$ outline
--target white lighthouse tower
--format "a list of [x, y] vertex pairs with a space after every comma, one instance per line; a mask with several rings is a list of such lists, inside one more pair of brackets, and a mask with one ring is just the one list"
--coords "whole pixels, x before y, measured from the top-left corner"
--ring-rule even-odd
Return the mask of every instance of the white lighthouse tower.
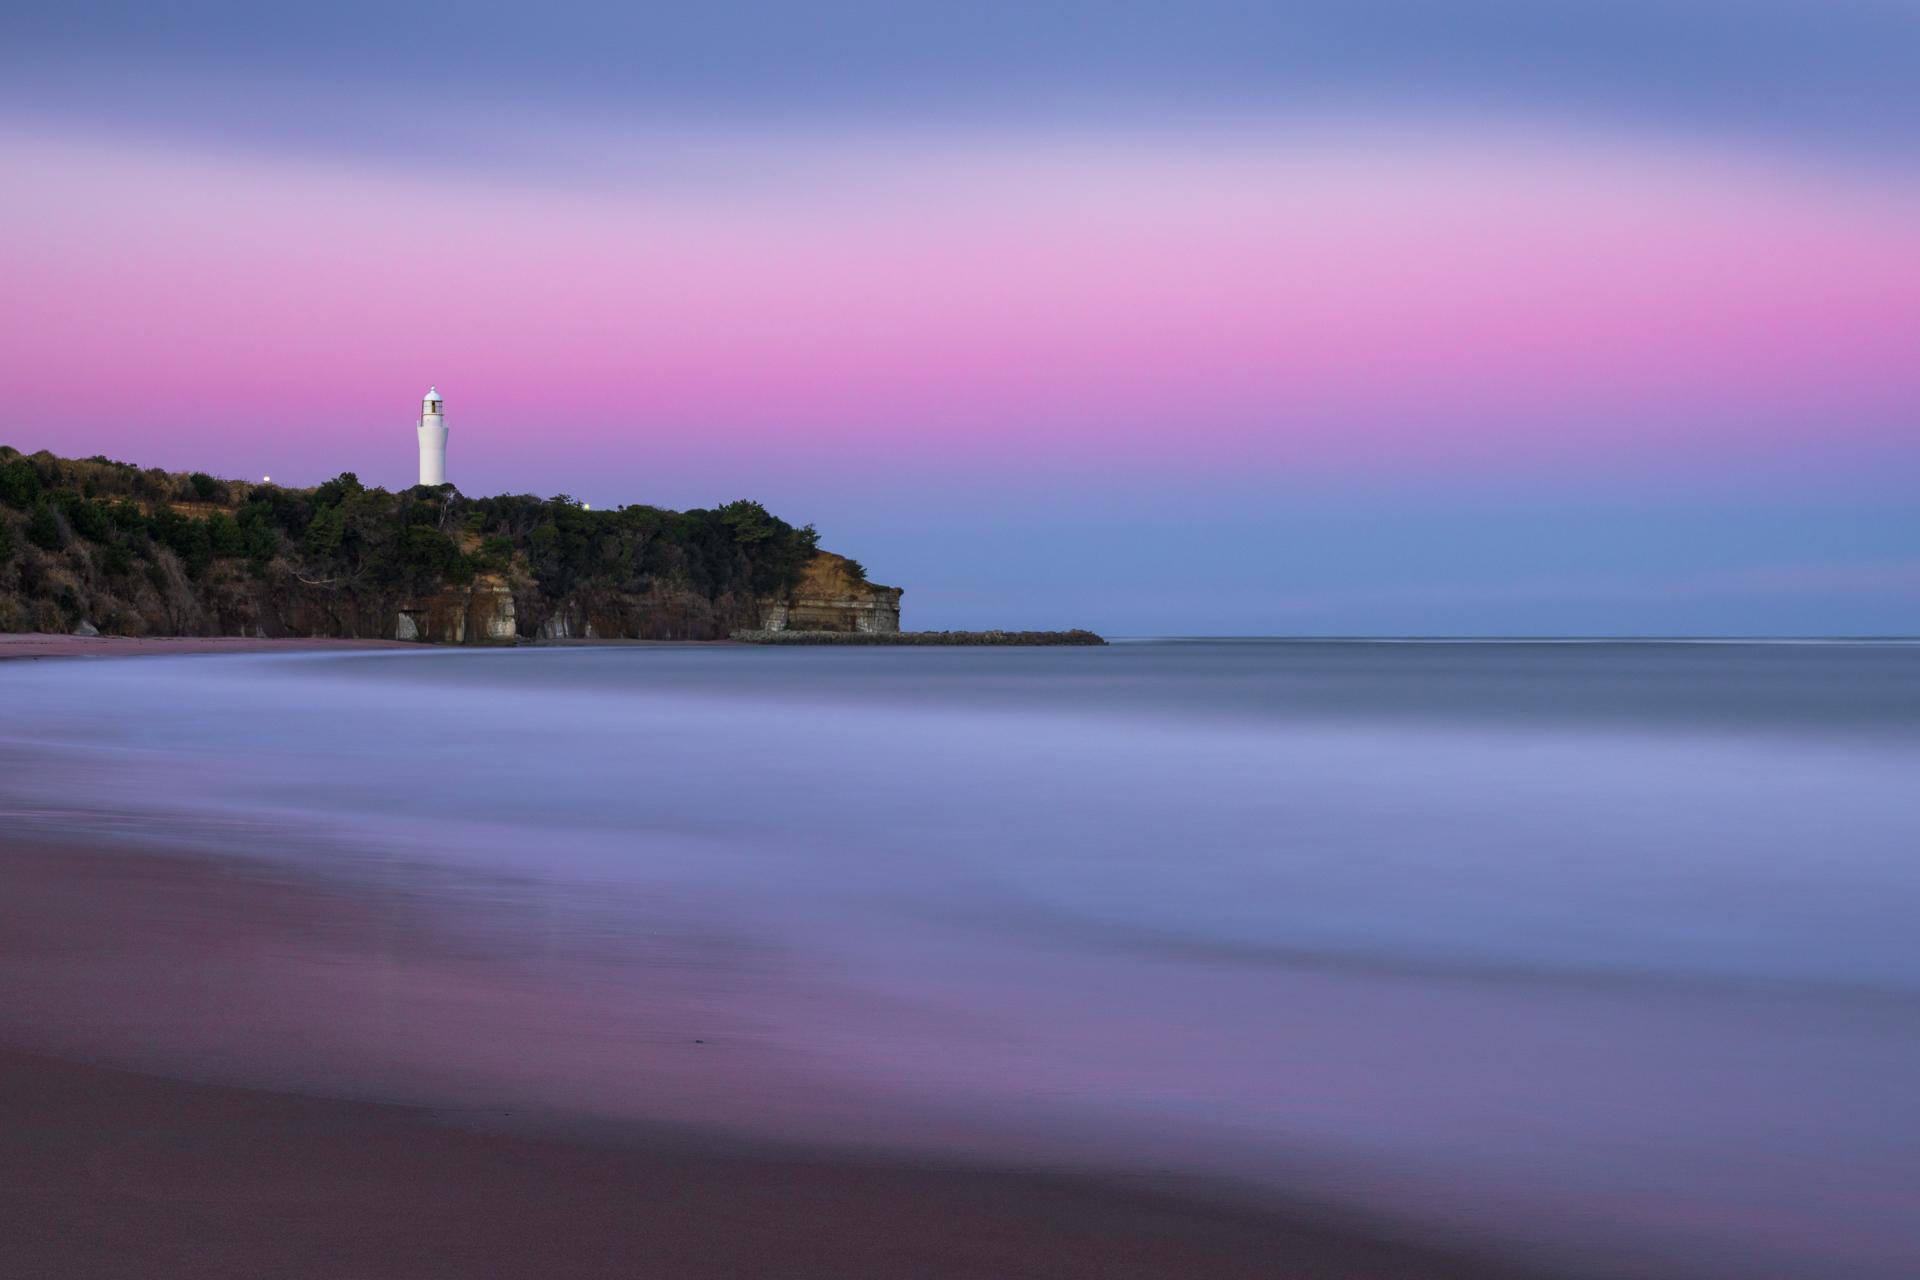
[[444, 420], [442, 399], [436, 388], [431, 388], [423, 398], [422, 413], [417, 426], [419, 446], [419, 485], [438, 486], [446, 483], [445, 462], [448, 429]]

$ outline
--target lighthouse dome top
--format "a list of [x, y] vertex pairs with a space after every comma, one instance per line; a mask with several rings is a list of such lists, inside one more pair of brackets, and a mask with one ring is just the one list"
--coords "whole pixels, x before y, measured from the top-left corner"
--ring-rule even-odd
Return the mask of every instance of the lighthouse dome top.
[[431, 387], [423, 398], [423, 402], [441, 401], [442, 397], [438, 392], [436, 387]]

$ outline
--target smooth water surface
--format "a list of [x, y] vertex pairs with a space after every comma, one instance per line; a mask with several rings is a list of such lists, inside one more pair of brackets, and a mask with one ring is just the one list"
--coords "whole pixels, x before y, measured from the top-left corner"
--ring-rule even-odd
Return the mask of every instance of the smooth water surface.
[[[773, 649], [670, 646], [17, 663], [0, 668], [7, 801], [15, 830], [189, 843], [302, 866], [427, 904], [461, 959], [432, 1001], [325, 1062], [322, 1084], [424, 1096], [456, 1077], [555, 1109], [967, 1153], [1188, 1169], [1447, 1226], [1634, 1274], [1893, 1278], [1920, 1273], [1920, 939], [1920, 648], [1893, 644], [1406, 644], [1250, 642], [1133, 642], [1099, 650]], [[341, 966], [387, 964], [381, 942], [336, 947]]]

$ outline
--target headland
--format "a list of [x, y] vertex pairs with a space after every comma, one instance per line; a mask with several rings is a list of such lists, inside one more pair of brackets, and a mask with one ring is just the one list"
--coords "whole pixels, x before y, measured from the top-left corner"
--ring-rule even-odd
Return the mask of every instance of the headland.
[[870, 582], [859, 562], [822, 549], [811, 525], [793, 525], [748, 499], [684, 512], [636, 504], [598, 511], [565, 495], [470, 498], [446, 483], [388, 492], [347, 473], [308, 489], [141, 468], [102, 457], [77, 460], [0, 448], [0, 632], [79, 636], [374, 640], [504, 646], [531, 640], [716, 640], [740, 629], [898, 630], [902, 591]]
[[[931, 645], [1038, 645], [1103, 643], [1089, 632], [901, 632], [902, 589], [871, 582], [859, 561], [823, 549], [812, 525], [795, 526], [750, 499], [683, 512], [636, 504], [598, 511], [565, 495], [469, 498], [449, 483], [392, 491], [365, 485], [350, 471], [309, 489], [142, 468], [102, 457], [76, 460], [0, 447], [0, 634], [34, 633], [11, 657], [190, 651], [144, 647], [158, 639], [383, 641], [465, 645], [634, 640]], [[65, 636], [102, 644], [55, 644]]]

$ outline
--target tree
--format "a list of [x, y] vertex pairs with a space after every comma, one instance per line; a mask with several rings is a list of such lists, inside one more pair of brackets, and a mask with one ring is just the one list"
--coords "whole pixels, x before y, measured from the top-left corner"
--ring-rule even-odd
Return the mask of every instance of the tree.
[[14, 539], [10, 524], [4, 519], [0, 517], [0, 570], [11, 564], [15, 551]]
[[208, 531], [213, 553], [217, 557], [235, 557], [246, 553], [246, 543], [243, 533], [235, 520], [224, 512], [215, 512], [207, 519]]
[[345, 532], [345, 520], [338, 506], [327, 506], [321, 508], [309, 524], [302, 542], [302, 551], [310, 559], [323, 562], [330, 561], [339, 554]]
[[279, 548], [277, 536], [270, 524], [263, 522], [245, 527], [245, 552], [256, 571], [263, 571], [268, 567]]
[[528, 536], [527, 541], [531, 566], [535, 575], [544, 581], [552, 581], [557, 587], [565, 570], [560, 550], [560, 531], [556, 524], [544, 523], [535, 527]]
[[110, 510], [105, 503], [89, 500], [72, 490], [64, 489], [56, 492], [54, 498], [73, 531], [89, 541], [104, 542], [113, 535], [113, 523]]
[[28, 509], [40, 498], [42, 485], [37, 471], [26, 458], [15, 457], [0, 466], [0, 502], [19, 509]]
[[364, 487], [354, 472], [341, 472], [338, 476], [323, 483], [314, 490], [313, 499], [316, 506], [337, 506], [345, 499], [363, 491]]
[[762, 504], [749, 500], [739, 500], [720, 508], [717, 513], [721, 521], [732, 531], [734, 540], [738, 544], [749, 547], [772, 540], [778, 532], [776, 526], [781, 523], [769, 514]]
[[244, 552], [257, 571], [264, 571], [279, 548], [278, 537], [273, 527], [269, 508], [263, 504], [250, 502], [241, 508], [236, 523], [244, 541]]
[[197, 580], [203, 576], [213, 561], [213, 550], [207, 522], [199, 520], [181, 520], [168, 544], [180, 558], [189, 577]]
[[191, 522], [168, 505], [162, 504], [155, 507], [148, 521], [150, 531], [155, 540], [174, 549], [179, 553], [188, 536], [185, 529]]
[[113, 524], [123, 532], [145, 531], [148, 526], [148, 518], [133, 499], [122, 499], [112, 507], [111, 512]]
[[35, 505], [26, 530], [28, 539], [40, 548], [47, 550], [57, 550], [65, 546], [68, 540], [68, 533], [51, 504], [43, 500]]
[[313, 514], [313, 505], [308, 494], [270, 484], [252, 486], [248, 492], [247, 508], [259, 507], [272, 525], [297, 538], [303, 534]]
[[401, 567], [406, 584], [414, 590], [425, 590], [435, 586], [452, 571], [461, 557], [454, 542], [436, 529], [422, 525], [411, 525], [406, 529], [401, 548]]

